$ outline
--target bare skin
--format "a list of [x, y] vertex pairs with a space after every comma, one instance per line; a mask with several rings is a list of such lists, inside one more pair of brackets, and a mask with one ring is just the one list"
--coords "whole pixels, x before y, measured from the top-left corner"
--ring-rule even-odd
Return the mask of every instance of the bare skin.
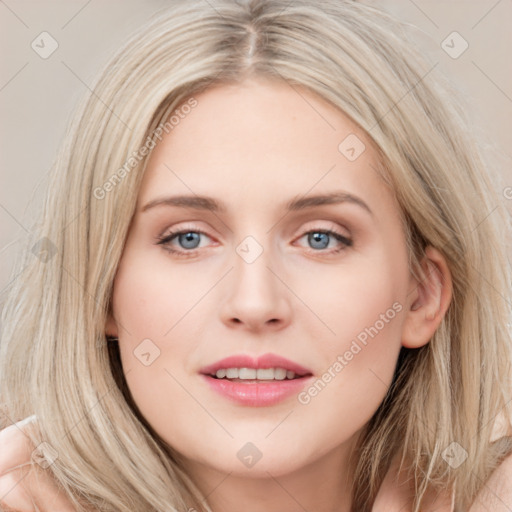
[[[0, 509], [4, 512], [71, 512], [75, 510], [72, 503], [63, 496], [48, 472], [40, 471], [36, 478], [33, 474], [27, 476], [27, 469], [13, 470], [13, 468], [28, 464], [33, 447], [22, 432], [23, 427], [11, 426], [0, 432], [0, 454]], [[509, 512], [512, 508], [512, 456], [509, 456], [491, 477], [475, 501], [469, 512]], [[413, 495], [410, 484], [403, 474], [398, 473], [396, 460], [384, 481], [373, 508], [374, 512], [410, 512]], [[425, 512], [451, 512], [449, 495], [437, 496], [432, 495], [424, 508]], [[91, 508], [89, 512], [98, 512]]]
[[56, 484], [47, 471], [37, 466], [30, 470], [31, 453], [34, 449], [28, 437], [24, 432], [25, 425], [21, 422], [5, 428], [0, 433], [0, 498], [1, 510], [13, 510], [17, 512], [34, 512], [38, 510], [42, 512], [58, 511], [63, 512], [73, 512], [75, 509], [73, 505], [58, 488]]
[[[420, 285], [409, 273], [407, 249], [398, 205], [390, 188], [375, 170], [380, 163], [369, 138], [339, 110], [304, 90], [299, 94], [287, 84], [248, 79], [241, 85], [215, 87], [196, 97], [198, 105], [152, 152], [139, 194], [137, 208], [114, 284], [113, 312], [106, 332], [118, 337], [127, 383], [140, 410], [160, 436], [183, 455], [185, 467], [208, 497], [213, 509], [279, 512], [304, 509], [320, 512], [348, 512], [351, 508], [349, 456], [361, 431], [386, 395], [401, 346], [416, 347], [427, 344], [443, 316], [451, 298], [451, 279], [443, 256], [431, 248], [424, 263], [429, 279]], [[269, 407], [251, 407], [234, 404], [210, 390], [198, 370], [228, 355], [275, 353], [307, 367], [317, 379], [329, 368], [367, 326], [380, 325], [379, 333], [356, 354], [319, 394], [300, 404], [295, 396]], [[162, 204], [149, 208], [147, 204], [178, 194], [212, 197], [226, 204], [223, 211], [200, 210]], [[288, 211], [284, 205], [296, 198], [339, 191], [358, 199]], [[160, 349], [160, 356], [147, 368], [133, 353], [143, 339], [150, 339]], [[349, 135], [362, 141], [366, 149], [351, 161], [337, 147]], [[250, 264], [235, 250], [250, 235], [263, 251]], [[236, 455], [250, 441], [263, 455], [253, 467], [245, 467]], [[176, 231], [203, 232], [194, 251], [180, 245]], [[306, 234], [330, 229], [344, 238], [339, 242], [331, 232], [324, 247], [316, 248]], [[399, 306], [391, 321], [376, 323], [394, 305]], [[165, 244], [157, 244], [158, 238], [167, 238]]]
[[[105, 332], [118, 337], [126, 379], [138, 408], [159, 435], [182, 454], [185, 468], [206, 495], [213, 510], [260, 512], [311, 510], [319, 512], [350, 512], [350, 456], [360, 432], [380, 404], [391, 382], [400, 347], [416, 348], [428, 343], [448, 308], [452, 293], [450, 272], [441, 253], [430, 247], [422, 264], [428, 278], [420, 283], [408, 271], [405, 238], [393, 193], [377, 173], [378, 158], [369, 138], [341, 112], [307, 91], [296, 92], [287, 84], [249, 80], [238, 86], [220, 86], [197, 96], [198, 106], [153, 150], [137, 201], [137, 207], [114, 283], [113, 312]], [[199, 373], [200, 368], [229, 355], [274, 352], [307, 367], [319, 379], [365, 328], [374, 325], [395, 304], [393, 316], [323, 389], [306, 403], [298, 401], [296, 396], [266, 408], [236, 405], [210, 390]], [[408, 483], [394, 477], [392, 469], [377, 499], [378, 512], [396, 512], [410, 501]], [[226, 204], [224, 212], [163, 205], [145, 208], [151, 202], [177, 194], [212, 197]], [[359, 199], [287, 212], [283, 206], [294, 198], [341, 191]], [[144, 338], [151, 340], [161, 353], [150, 366], [143, 365], [133, 352]], [[247, 236], [253, 237], [264, 251], [250, 265], [235, 250]], [[365, 150], [352, 162], [337, 147], [351, 133], [365, 144]], [[236, 454], [248, 441], [256, 445], [263, 455], [252, 468], [245, 467]], [[178, 236], [168, 239], [170, 232], [204, 233], [196, 250], [180, 247]], [[340, 242], [331, 232], [326, 248], [313, 247], [307, 232], [332, 231], [343, 237]], [[0, 461], [0, 472], [15, 461], [26, 460], [21, 449]]]

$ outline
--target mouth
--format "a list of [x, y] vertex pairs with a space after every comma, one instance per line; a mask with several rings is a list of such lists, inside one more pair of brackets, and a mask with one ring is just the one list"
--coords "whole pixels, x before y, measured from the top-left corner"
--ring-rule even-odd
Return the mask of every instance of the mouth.
[[201, 375], [211, 389], [223, 397], [242, 405], [257, 407], [273, 405], [300, 392], [313, 377], [312, 371], [292, 361], [273, 354], [266, 354], [255, 359], [245, 355], [228, 357], [200, 370]]
[[278, 381], [291, 380], [302, 377], [312, 375], [311, 371], [303, 366], [291, 360], [275, 354], [268, 353], [257, 357], [243, 354], [230, 356], [216, 362], [201, 369], [200, 373], [218, 379], [222, 379], [246, 381]]
[[259, 383], [269, 382], [295, 380], [311, 375], [311, 373], [307, 373], [300, 375], [291, 370], [282, 367], [270, 368], [251, 368], [244, 367], [240, 368], [222, 368], [213, 373], [207, 374], [215, 379], [219, 379], [228, 380], [232, 382], [239, 382], [250, 383], [261, 382]]

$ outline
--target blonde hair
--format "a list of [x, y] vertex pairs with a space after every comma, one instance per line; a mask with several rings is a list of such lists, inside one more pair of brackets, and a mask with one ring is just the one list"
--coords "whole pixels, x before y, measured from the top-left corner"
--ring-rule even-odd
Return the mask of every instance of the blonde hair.
[[[466, 510], [488, 477], [512, 447], [511, 438], [491, 439], [494, 421], [500, 413], [510, 425], [511, 338], [508, 331], [511, 278], [502, 238], [509, 222], [495, 207], [487, 162], [451, 85], [412, 47], [406, 26], [380, 10], [354, 1], [254, 0], [247, 3], [219, 0], [213, 8], [202, 0], [177, 1], [134, 35], [106, 65], [90, 93], [79, 106], [54, 165], [41, 219], [33, 227], [34, 239], [29, 241], [4, 309], [0, 365], [0, 401], [12, 422], [36, 413], [39, 431], [30, 434], [35, 444], [44, 440], [60, 454], [48, 469], [81, 511], [92, 505], [106, 511], [211, 509], [181, 466], [179, 453], [162, 441], [138, 411], [126, 386], [115, 343], [106, 341], [105, 329], [113, 282], [133, 213], [148, 154], [155, 133], [169, 132], [187, 104], [193, 109], [196, 95], [215, 84], [236, 83], [251, 75], [263, 76], [312, 91], [344, 112], [366, 132], [380, 152], [383, 174], [392, 187], [401, 206], [410, 248], [411, 270], [419, 273], [419, 262], [428, 244], [445, 254], [453, 279], [453, 302], [430, 343], [419, 349], [402, 349], [392, 386], [361, 438], [353, 486], [353, 512], [369, 512], [393, 456], [399, 453], [413, 476], [416, 491], [413, 512], [419, 512], [427, 490], [454, 489], [455, 512]], [[467, 459], [458, 467], [447, 463], [442, 453], [455, 441], [466, 451]], [[29, 248], [39, 248], [39, 258]]]

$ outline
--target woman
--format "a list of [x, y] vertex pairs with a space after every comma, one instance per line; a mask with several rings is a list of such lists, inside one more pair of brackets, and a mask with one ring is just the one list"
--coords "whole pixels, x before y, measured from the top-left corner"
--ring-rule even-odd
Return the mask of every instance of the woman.
[[487, 168], [462, 113], [430, 66], [411, 48], [401, 24], [379, 10], [353, 2], [255, 1], [245, 4], [225, 0], [212, 7], [203, 1], [179, 2], [137, 33], [108, 65], [78, 113], [56, 163], [35, 245], [40, 257], [28, 254], [4, 310], [1, 364], [1, 402], [5, 404], [1, 485], [4, 506], [20, 510], [224, 510], [311, 510], [320, 511], [477, 510], [510, 502], [510, 333], [510, 275], [501, 237], [507, 226], [494, 206]]

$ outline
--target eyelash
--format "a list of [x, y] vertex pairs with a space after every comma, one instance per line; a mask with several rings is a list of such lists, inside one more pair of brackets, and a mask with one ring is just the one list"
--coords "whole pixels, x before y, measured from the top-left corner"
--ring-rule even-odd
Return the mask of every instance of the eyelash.
[[[157, 237], [157, 245], [162, 245], [164, 249], [175, 256], [183, 258], [194, 257], [199, 249], [195, 249], [182, 251], [171, 248], [168, 244], [178, 235], [190, 233], [197, 233], [202, 234], [210, 238], [208, 234], [200, 229], [193, 228], [195, 229], [185, 229], [177, 231], [172, 231], [163, 236]], [[302, 234], [298, 239], [299, 239], [311, 233], [318, 233], [331, 235], [342, 244], [338, 249], [327, 251], [320, 249], [318, 250], [312, 249], [308, 252], [317, 253], [326, 253], [330, 255], [337, 254], [349, 247], [353, 246], [353, 241], [350, 239], [333, 230], [323, 229], [311, 229]]]

